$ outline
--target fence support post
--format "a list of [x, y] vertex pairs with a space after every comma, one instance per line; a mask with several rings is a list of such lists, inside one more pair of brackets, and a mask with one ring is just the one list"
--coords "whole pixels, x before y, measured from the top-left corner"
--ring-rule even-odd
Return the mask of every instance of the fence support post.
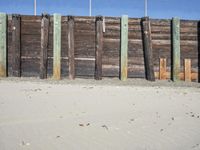
[[120, 77], [122, 81], [126, 81], [128, 76], [128, 17], [127, 15], [123, 15], [121, 19], [121, 53], [120, 57], [121, 55], [120, 60], [121, 63], [120, 68]]
[[184, 59], [184, 80], [188, 82], [191, 82], [191, 59]]
[[72, 16], [68, 16], [68, 32], [67, 30], [68, 34], [68, 56], [69, 60], [68, 58], [69, 62], [69, 78], [70, 80], [74, 80], [75, 78], [75, 63], [74, 48], [74, 17]]
[[7, 15], [4, 13], [0, 13], [0, 77], [6, 77], [7, 75]]
[[53, 42], [53, 78], [59, 80], [61, 79], [61, 15], [59, 14], [54, 14], [54, 25]]
[[155, 81], [155, 75], [154, 70], [153, 57], [152, 46], [151, 29], [149, 17], [146, 17], [142, 18], [142, 33], [144, 53], [145, 69], [146, 79], [150, 81]]
[[11, 25], [12, 35], [11, 48], [12, 46], [11, 60], [12, 64], [11, 62], [11, 70], [10, 75], [16, 77], [20, 77], [21, 75], [21, 70], [20, 72], [21, 64], [21, 38], [20, 34], [21, 32], [21, 19], [20, 15], [14, 14], [12, 16], [12, 23]]
[[178, 18], [173, 18], [172, 21], [172, 49], [173, 53], [172, 60], [172, 80], [175, 81], [179, 80], [180, 78], [179, 79], [180, 67], [180, 19]]
[[96, 50], [95, 55], [96, 53], [95, 58], [96, 58], [95, 61], [95, 79], [98, 80], [102, 80], [102, 59], [103, 43], [103, 17], [101, 16], [97, 16], [96, 19]]
[[166, 75], [167, 70], [166, 72], [167, 68], [166, 70], [167, 62], [166, 58], [160, 58], [160, 68], [159, 66], [160, 69], [159, 74], [159, 78], [160, 80], [164, 80], [167, 78]]
[[47, 51], [48, 49], [49, 30], [49, 15], [47, 14], [42, 14], [41, 27], [41, 47], [40, 62], [40, 79], [46, 79], [47, 77], [47, 71], [48, 57]]

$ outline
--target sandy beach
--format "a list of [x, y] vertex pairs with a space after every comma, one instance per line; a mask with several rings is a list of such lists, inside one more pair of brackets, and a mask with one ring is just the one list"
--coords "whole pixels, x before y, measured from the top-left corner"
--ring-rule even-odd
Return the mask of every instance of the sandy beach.
[[64, 80], [59, 82], [55, 82], [50, 80], [26, 79], [0, 79], [0, 150], [96, 150], [200, 150], [200, 85], [193, 83], [173, 83], [167, 81], [152, 83], [142, 80], [131, 80], [123, 83], [115, 79], [105, 79], [101, 81], [78, 79], [74, 81]]

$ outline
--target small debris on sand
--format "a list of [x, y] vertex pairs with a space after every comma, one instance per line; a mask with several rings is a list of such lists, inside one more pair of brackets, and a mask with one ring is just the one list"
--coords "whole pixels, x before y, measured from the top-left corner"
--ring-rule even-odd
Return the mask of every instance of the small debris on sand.
[[160, 132], [163, 132], [164, 130], [165, 129], [160, 129]]
[[22, 146], [30, 146], [30, 143], [23, 141], [21, 143]]
[[107, 131], [108, 129], [108, 127], [106, 125], [102, 125], [102, 127], [106, 129]]
[[89, 126], [90, 124], [91, 123], [84, 124], [80, 123], [82, 124], [79, 124], [79, 126], [84, 127], [85, 126]]

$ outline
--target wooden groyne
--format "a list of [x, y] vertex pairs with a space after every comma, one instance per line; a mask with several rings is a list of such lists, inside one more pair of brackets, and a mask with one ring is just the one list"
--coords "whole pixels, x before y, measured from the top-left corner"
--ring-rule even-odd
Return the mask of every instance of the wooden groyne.
[[0, 16], [0, 77], [7, 77], [11, 76], [18, 77], [22, 76], [29, 77], [39, 77], [43, 79], [52, 77], [56, 79], [66, 78], [73, 79], [77, 77], [86, 78], [93, 78], [100, 80], [104, 77], [118, 77], [122, 80], [129, 78], [145, 78], [151, 81], [155, 81], [155, 79], [159, 79], [163, 80], [170, 79], [174, 81], [181, 80], [192, 81], [199, 82], [200, 58], [200, 23], [196, 20], [182, 20], [178, 18], [168, 19], [151, 19], [147, 17], [143, 18], [128, 18], [128, 16], [116, 17], [104, 17], [100, 16], [94, 17], [62, 16], [58, 13], [51, 16], [44, 14], [40, 16], [12, 15], [1, 13]]

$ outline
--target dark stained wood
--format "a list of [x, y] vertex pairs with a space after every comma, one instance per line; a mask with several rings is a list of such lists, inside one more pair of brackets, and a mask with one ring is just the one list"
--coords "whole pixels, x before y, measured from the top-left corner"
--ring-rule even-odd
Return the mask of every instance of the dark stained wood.
[[142, 25], [143, 39], [144, 55], [145, 65], [146, 75], [146, 79], [150, 81], [155, 81], [154, 69], [153, 60], [152, 46], [151, 31], [150, 21], [148, 17], [146, 17], [142, 19]]
[[49, 29], [49, 15], [45, 14], [42, 15], [41, 30], [41, 46], [40, 61], [40, 79], [44, 79], [47, 78], [47, 74], [48, 54], [47, 56], [48, 45]]
[[19, 77], [20, 77], [21, 73], [21, 44], [21, 38], [20, 34], [21, 30], [21, 19], [20, 15], [14, 14], [12, 16], [11, 26], [12, 32], [12, 38], [11, 45], [12, 49], [11, 60], [12, 61], [10, 65], [11, 65], [11, 69], [10, 76]]
[[102, 58], [103, 42], [103, 17], [99, 16], [96, 19], [96, 52], [95, 59], [96, 57], [95, 66], [95, 79], [97, 80], [101, 80], [102, 78]]
[[198, 61], [198, 68], [197, 66], [198, 70], [198, 81], [200, 84], [200, 20], [198, 23], [197, 29], [198, 27], [198, 59], [197, 57]]
[[67, 33], [68, 39], [68, 50], [69, 66], [69, 79], [73, 80], [74, 78], [75, 80], [75, 56], [74, 51], [75, 53], [74, 48], [74, 18], [73, 16], [69, 16], [68, 19], [68, 35]]
[[[75, 71], [77, 77], [86, 78], [84, 77], [94, 78], [95, 73], [96, 39], [96, 17], [74, 17], [74, 47]], [[40, 76], [40, 65], [41, 43], [41, 26], [42, 16], [29, 16], [21, 15], [21, 70], [22, 76]], [[102, 77], [119, 77], [119, 64], [120, 42], [120, 17], [105, 17], [105, 31], [103, 35], [102, 64]], [[160, 58], [166, 58], [166, 68], [168, 73], [171, 69], [171, 19], [150, 19], [152, 43], [152, 48], [154, 71], [159, 72], [159, 63]], [[128, 55], [128, 78], [145, 78], [144, 56], [142, 37], [141, 18], [129, 18], [128, 24], [129, 28]], [[200, 52], [200, 48], [198, 32], [199, 32], [198, 25], [198, 21], [184, 20], [180, 20], [180, 32], [181, 62], [184, 62], [184, 59], [191, 59], [191, 69], [192, 73], [197, 73], [200, 65], [198, 65], [198, 60]], [[69, 75], [68, 45], [68, 36], [65, 35], [68, 33], [68, 16], [62, 16], [61, 21], [61, 59], [62, 77], [65, 77]], [[48, 76], [52, 76], [53, 72], [53, 65], [52, 61], [53, 53], [53, 17], [50, 15], [48, 47], [47, 54], [48, 52], [48, 63], [47, 67]], [[8, 46], [8, 76], [12, 73], [13, 56], [12, 39], [12, 16], [8, 18], [7, 32]], [[184, 73], [184, 63], [181, 63], [181, 72]]]

